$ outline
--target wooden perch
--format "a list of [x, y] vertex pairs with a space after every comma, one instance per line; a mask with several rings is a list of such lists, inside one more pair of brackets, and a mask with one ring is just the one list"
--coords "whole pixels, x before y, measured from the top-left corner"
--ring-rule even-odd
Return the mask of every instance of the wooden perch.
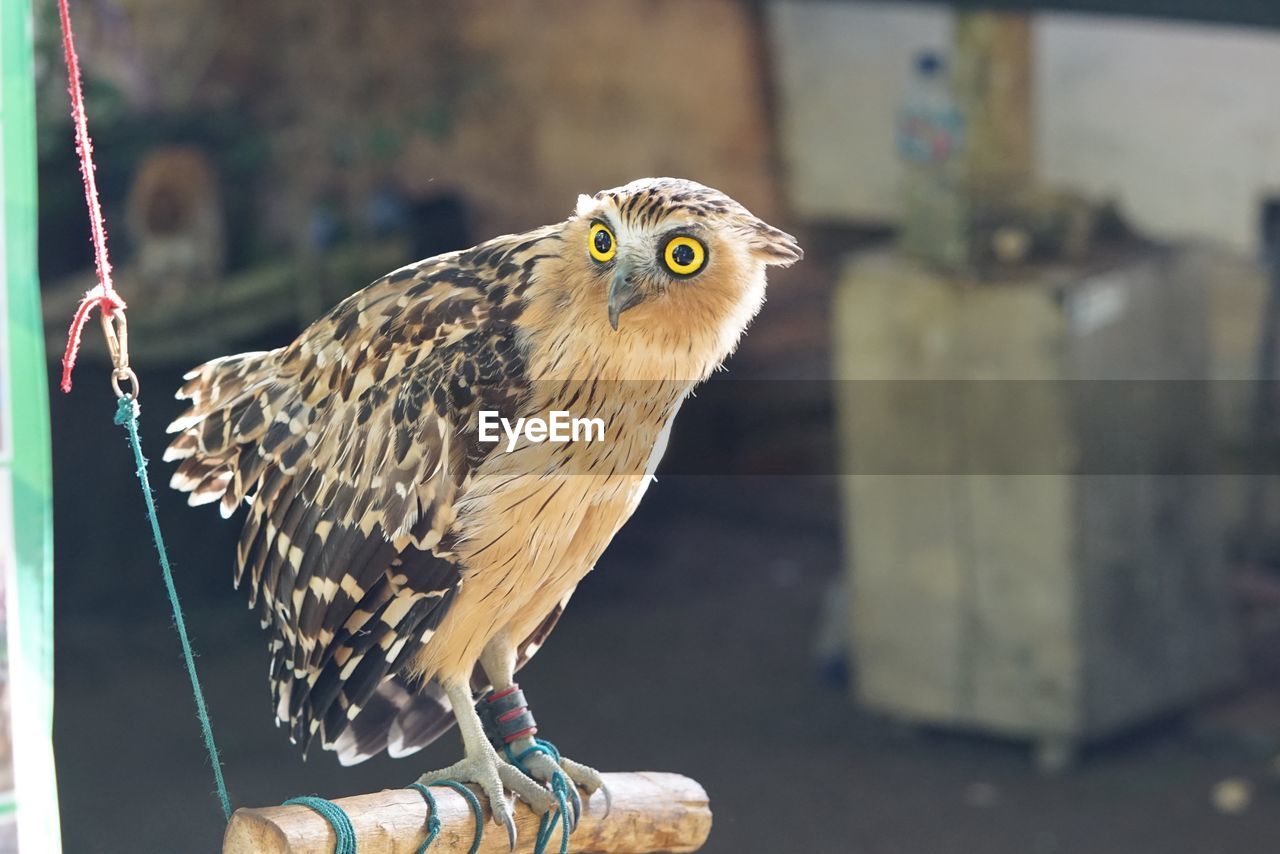
[[[612, 810], [606, 819], [604, 794], [597, 793], [584, 805], [580, 822], [570, 841], [570, 851], [603, 854], [647, 854], [651, 852], [695, 852], [705, 843], [713, 822], [706, 793], [697, 782], [677, 774], [650, 772], [604, 774], [613, 797]], [[327, 821], [311, 809], [300, 806], [237, 809], [224, 836], [223, 854], [333, 854], [336, 838]], [[393, 789], [334, 801], [349, 815], [355, 830], [360, 854], [415, 854], [426, 837], [428, 816], [425, 799], [414, 789]], [[473, 842], [475, 826], [473, 810], [459, 793], [443, 786], [432, 788], [443, 827], [428, 854], [467, 854]], [[540, 818], [517, 800], [515, 815], [519, 837], [518, 852], [532, 852]], [[508, 854], [507, 833], [493, 823], [486, 805], [483, 840], [476, 854]]]

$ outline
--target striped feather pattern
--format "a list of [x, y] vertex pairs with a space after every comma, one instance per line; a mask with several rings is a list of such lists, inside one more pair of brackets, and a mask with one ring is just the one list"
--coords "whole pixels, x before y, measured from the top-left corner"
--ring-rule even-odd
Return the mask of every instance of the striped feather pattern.
[[246, 503], [249, 509], [237, 550], [236, 585], [248, 582], [250, 603], [271, 635], [271, 678], [277, 721], [304, 750], [316, 740], [328, 750], [343, 745], [343, 761], [370, 756], [369, 744], [410, 753], [447, 728], [449, 706], [432, 686], [414, 692], [399, 671], [430, 639], [465, 579], [447, 539], [456, 516], [455, 503], [489, 449], [474, 437], [477, 408], [515, 411], [529, 387], [516, 334], [525, 288], [559, 237], [547, 228], [399, 269], [344, 301], [285, 348], [215, 359], [189, 372], [177, 396], [191, 405], [168, 429], [175, 434], [164, 459], [179, 462], [170, 485], [189, 494], [190, 505], [217, 503], [224, 518]]

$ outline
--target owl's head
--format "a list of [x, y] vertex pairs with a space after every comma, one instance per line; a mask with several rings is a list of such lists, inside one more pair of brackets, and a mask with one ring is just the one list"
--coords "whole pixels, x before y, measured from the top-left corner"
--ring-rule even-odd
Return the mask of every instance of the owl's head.
[[804, 256], [794, 237], [761, 221], [735, 200], [718, 191], [686, 179], [648, 178], [579, 198], [575, 214], [564, 226], [565, 254], [587, 271], [588, 281], [597, 286], [601, 309], [616, 332], [623, 312], [634, 312], [627, 321], [642, 324], [674, 318], [731, 326], [734, 340], [759, 308], [764, 296], [765, 268], [770, 265], [790, 265]]

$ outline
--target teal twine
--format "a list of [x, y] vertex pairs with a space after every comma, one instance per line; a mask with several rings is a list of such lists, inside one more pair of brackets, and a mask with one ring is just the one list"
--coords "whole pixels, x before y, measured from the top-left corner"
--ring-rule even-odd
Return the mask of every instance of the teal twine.
[[[297, 805], [307, 807], [323, 817], [334, 831], [336, 839], [334, 854], [357, 854], [357, 839], [351, 819], [337, 803], [314, 796], [301, 796], [284, 801], [283, 806]], [[429, 787], [415, 781], [407, 787], [416, 791], [425, 799], [429, 812], [427, 820], [427, 837], [417, 850], [417, 854], [425, 854], [441, 832], [442, 826], [436, 801]], [[444, 780], [434, 784], [454, 789], [467, 800], [475, 818], [475, 832], [469, 854], [476, 854], [483, 838], [483, 809], [476, 795], [462, 783], [454, 780]]]
[[[538, 753], [548, 756], [558, 766], [551, 779], [551, 790], [558, 803], [558, 811], [545, 813], [541, 819], [535, 843], [534, 854], [545, 854], [558, 823], [562, 829], [559, 854], [567, 854], [570, 835], [572, 831], [568, 817], [568, 802], [571, 790], [564, 774], [559, 768], [561, 757], [556, 747], [548, 741], [535, 738], [533, 744], [517, 755], [513, 755], [510, 745], [506, 746], [506, 754], [515, 766], [527, 775], [531, 774], [523, 763], [529, 756]], [[576, 801], [576, 792], [572, 792]]]
[[[475, 832], [469, 854], [476, 854], [481, 844], [484, 827], [483, 809], [477, 796], [466, 786], [457, 780], [443, 780], [433, 784], [453, 789], [466, 799], [473, 812], [475, 823]], [[428, 817], [428, 835], [416, 854], [425, 854], [440, 832], [441, 822], [437, 815], [437, 804], [427, 785], [415, 781], [407, 787], [418, 791], [426, 800], [430, 813]]]
[[349, 817], [341, 807], [331, 801], [315, 796], [300, 796], [284, 801], [283, 806], [298, 805], [306, 807], [321, 815], [329, 823], [335, 834], [336, 840], [334, 854], [357, 854], [356, 835]]
[[427, 824], [428, 832], [425, 840], [417, 850], [417, 854], [425, 854], [438, 835], [441, 829], [441, 822], [438, 816], [438, 808], [434, 797], [429, 788], [421, 783], [410, 783], [408, 787], [419, 792], [426, 802], [428, 810]]
[[213, 770], [218, 795], [225, 818], [230, 821], [232, 810], [213, 734], [211, 721], [197, 674], [193, 649], [187, 631], [167, 552], [160, 529], [157, 512], [147, 470], [147, 461], [143, 454], [138, 429], [138, 421], [140, 408], [132, 396], [122, 396], [114, 418], [115, 423], [126, 427], [136, 466], [136, 474], [140, 482], [155, 546], [158, 556], [176, 630], [178, 634], [207, 753]]

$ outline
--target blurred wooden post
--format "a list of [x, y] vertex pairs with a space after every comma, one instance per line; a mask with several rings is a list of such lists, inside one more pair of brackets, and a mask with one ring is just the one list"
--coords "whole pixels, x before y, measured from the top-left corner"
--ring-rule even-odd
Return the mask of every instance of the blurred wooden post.
[[[993, 230], [1034, 218], [1034, 212], [1025, 210], [1027, 193], [1034, 185], [1032, 89], [1032, 33], [1027, 14], [984, 11], [956, 11], [949, 78], [950, 104], [936, 103], [937, 94], [926, 94], [934, 85], [934, 74], [922, 68], [917, 71], [920, 92], [908, 97], [912, 144], [903, 151], [903, 219], [899, 238], [904, 251], [946, 271], [969, 273], [991, 254]], [[1018, 227], [1018, 233], [1005, 238], [1024, 246], [1025, 227]], [[1003, 255], [1025, 255], [1025, 250], [1003, 250]]]
[[[611, 813], [605, 817], [605, 798], [598, 792], [584, 805], [580, 822], [571, 839], [570, 851], [604, 854], [647, 854], [651, 852], [695, 852], [705, 843], [713, 823], [706, 793], [697, 782], [677, 774], [650, 772], [604, 774], [613, 797]], [[237, 809], [224, 836], [223, 854], [332, 854], [336, 839], [327, 821], [309, 808], [299, 806]], [[425, 839], [428, 814], [424, 798], [412, 789], [392, 789], [334, 801], [348, 813], [357, 835], [359, 854], [415, 854]], [[452, 789], [433, 787], [443, 829], [429, 850], [430, 854], [466, 854], [472, 846], [475, 831], [474, 814], [465, 799]], [[518, 852], [532, 852], [540, 818], [517, 800]], [[493, 823], [486, 805], [483, 840], [476, 854], [508, 854], [507, 833]]]
[[1028, 14], [984, 11], [959, 11], [956, 15], [953, 43], [954, 55], [953, 90], [965, 121], [964, 174], [971, 205], [998, 204], [1026, 188], [1035, 177], [1032, 124], [1032, 35]]

